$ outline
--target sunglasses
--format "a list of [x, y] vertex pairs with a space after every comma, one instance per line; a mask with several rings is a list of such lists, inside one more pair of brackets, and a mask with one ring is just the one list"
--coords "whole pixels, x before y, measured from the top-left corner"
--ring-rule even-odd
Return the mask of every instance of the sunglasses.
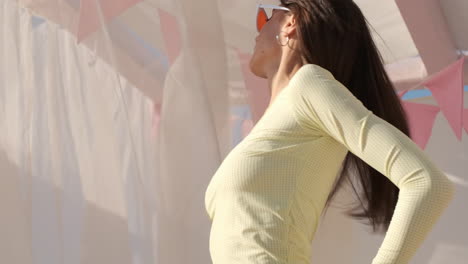
[[278, 10], [291, 11], [291, 10], [285, 7], [281, 6], [264, 4], [258, 4], [257, 7], [256, 21], [257, 31], [260, 32], [264, 25], [270, 20], [272, 15], [273, 15], [273, 10], [277, 9]]

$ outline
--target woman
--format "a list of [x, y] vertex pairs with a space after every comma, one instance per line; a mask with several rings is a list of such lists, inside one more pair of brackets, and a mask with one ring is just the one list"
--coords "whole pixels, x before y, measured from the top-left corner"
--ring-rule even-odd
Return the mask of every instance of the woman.
[[[258, 7], [256, 45], [250, 64], [251, 71], [257, 76], [268, 79], [271, 95], [270, 104], [262, 117], [247, 136], [227, 156], [214, 175], [206, 191], [205, 206], [212, 222], [210, 237], [210, 253], [214, 264], [273, 264], [309, 264], [311, 242], [321, 215], [345, 177], [356, 177], [361, 191], [357, 192], [360, 203], [349, 214], [354, 217], [367, 219], [373, 230], [382, 229], [387, 232], [372, 264], [401, 264], [408, 263], [452, 198], [455, 187], [417, 145], [409, 138], [408, 127], [402, 106], [384, 69], [382, 60], [373, 42], [363, 14], [352, 0], [282, 0], [279, 6], [263, 5]], [[264, 7], [272, 10], [271, 17], [267, 16]]]

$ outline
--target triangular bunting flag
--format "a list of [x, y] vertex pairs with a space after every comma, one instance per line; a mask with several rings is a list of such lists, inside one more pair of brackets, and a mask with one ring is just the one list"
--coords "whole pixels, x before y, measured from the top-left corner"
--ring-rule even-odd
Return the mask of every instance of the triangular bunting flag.
[[462, 125], [463, 97], [463, 71], [464, 55], [463, 57], [436, 74], [423, 84], [431, 91], [434, 98], [437, 102], [442, 112], [448, 121], [457, 138], [461, 141]]
[[87, 36], [92, 33], [96, 31], [101, 25], [99, 10], [101, 11], [103, 19], [102, 23], [107, 23], [111, 19], [119, 15], [126, 10], [136, 4], [143, 0], [81, 0], [78, 29], [77, 38], [79, 42]]
[[436, 106], [416, 103], [407, 102], [403, 102], [403, 106], [407, 116], [410, 129], [410, 134], [413, 141], [417, 144], [423, 149], [425, 149], [427, 143], [432, 133], [432, 130], [436, 116], [440, 110], [440, 108]]
[[159, 9], [160, 27], [163, 36], [166, 49], [167, 55], [169, 59], [169, 63], [172, 65], [179, 54], [181, 49], [181, 37], [180, 28], [176, 17], [168, 13], [161, 9]]
[[244, 53], [239, 50], [234, 48], [238, 55], [246, 87], [248, 94], [248, 98], [252, 111], [252, 122], [255, 123], [259, 120], [264, 113], [269, 103], [270, 97], [270, 93], [267, 82], [263, 79], [256, 76], [250, 71], [249, 63], [252, 55], [250, 54]]

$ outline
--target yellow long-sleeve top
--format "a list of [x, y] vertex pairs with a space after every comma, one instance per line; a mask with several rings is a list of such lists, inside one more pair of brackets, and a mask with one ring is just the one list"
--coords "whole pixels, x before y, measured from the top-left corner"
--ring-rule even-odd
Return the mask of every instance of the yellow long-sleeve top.
[[226, 156], [208, 185], [205, 195], [205, 207], [212, 222], [209, 243], [210, 252], [213, 264], [309, 264], [311, 243], [328, 195], [337, 176], [346, 154], [350, 151], [391, 180], [400, 190], [398, 201], [389, 228], [372, 264], [404, 264], [409, 262], [453, 196], [454, 190], [453, 184], [412, 140], [399, 130], [367, 109], [359, 100], [326, 69], [315, 64], [306, 64], [295, 73], [286, 87], [282, 89], [249, 134]]

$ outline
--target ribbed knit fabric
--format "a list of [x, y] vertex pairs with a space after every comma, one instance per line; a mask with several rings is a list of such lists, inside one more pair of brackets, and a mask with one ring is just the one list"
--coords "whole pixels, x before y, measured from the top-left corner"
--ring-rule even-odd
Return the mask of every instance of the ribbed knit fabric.
[[205, 195], [205, 207], [212, 222], [209, 244], [213, 264], [309, 264], [311, 243], [328, 195], [337, 176], [346, 154], [350, 151], [391, 180], [400, 190], [398, 202], [389, 228], [372, 264], [403, 264], [408, 263], [454, 195], [454, 186], [419, 147], [402, 132], [370, 111], [343, 85], [335, 79], [331, 72], [315, 64], [306, 64], [295, 73], [286, 87], [282, 89], [249, 134], [227, 155], [208, 185]]

